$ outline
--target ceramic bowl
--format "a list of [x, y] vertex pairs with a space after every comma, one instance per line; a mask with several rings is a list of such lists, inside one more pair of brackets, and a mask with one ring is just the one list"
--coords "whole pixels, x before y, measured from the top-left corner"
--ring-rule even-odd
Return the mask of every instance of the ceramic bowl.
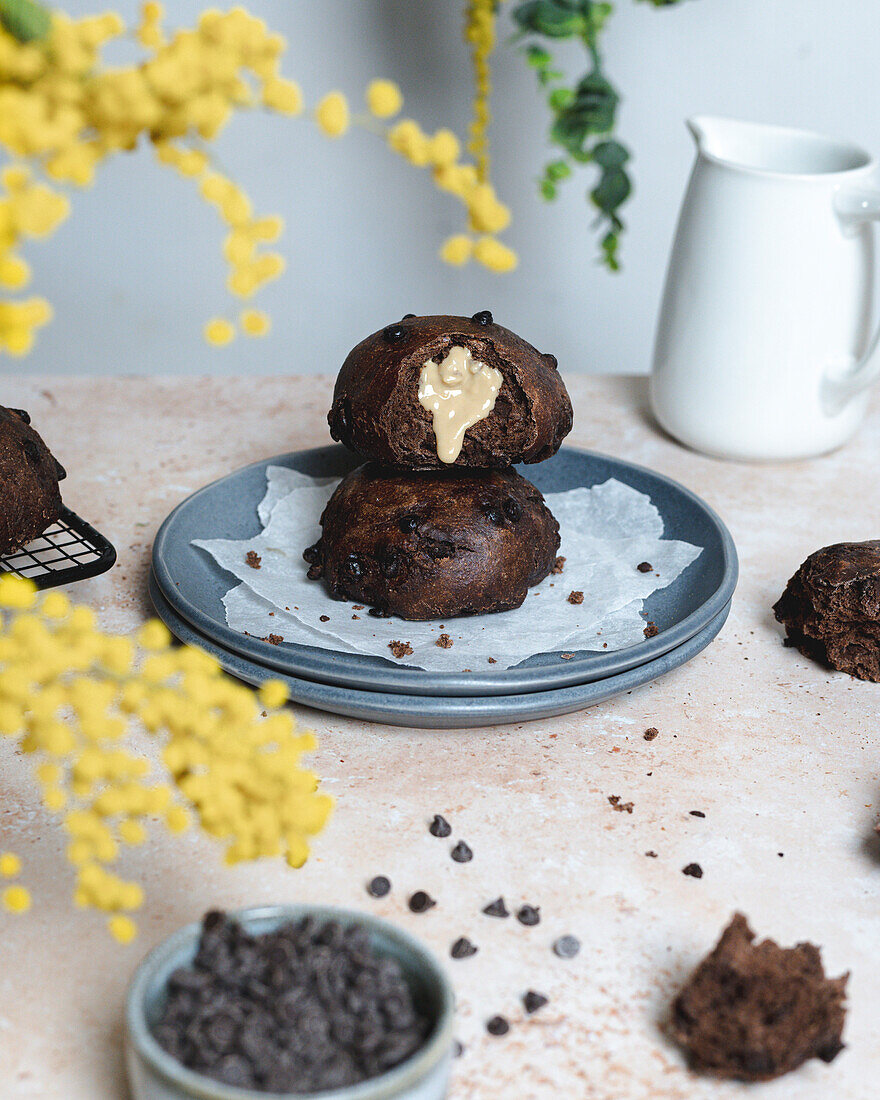
[[282, 924], [309, 916], [321, 921], [336, 921], [345, 927], [357, 925], [368, 930], [375, 952], [396, 959], [412, 987], [416, 1001], [432, 1020], [432, 1028], [424, 1045], [412, 1056], [387, 1073], [354, 1086], [308, 1094], [270, 1093], [226, 1085], [187, 1068], [167, 1053], [154, 1038], [150, 1029], [162, 1011], [169, 975], [179, 967], [188, 965], [195, 955], [202, 925], [193, 923], [175, 932], [148, 955], [133, 977], [127, 996], [125, 1027], [126, 1062], [132, 1100], [442, 1100], [447, 1094], [453, 1047], [453, 989], [436, 959], [423, 945], [400, 928], [363, 913], [326, 906], [296, 905], [253, 908], [230, 913], [250, 934], [269, 932]]

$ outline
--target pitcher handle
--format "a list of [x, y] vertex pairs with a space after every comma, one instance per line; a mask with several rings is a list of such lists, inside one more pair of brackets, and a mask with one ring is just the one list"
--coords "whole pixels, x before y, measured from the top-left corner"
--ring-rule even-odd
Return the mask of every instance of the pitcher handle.
[[[880, 344], [880, 325], [879, 325], [861, 358], [850, 357], [843, 361], [831, 365], [824, 381], [823, 400], [827, 412], [832, 415], [840, 411], [848, 401], [880, 378], [880, 357], [875, 354]], [[854, 234], [867, 222], [880, 220], [880, 190], [871, 188], [847, 189], [836, 192], [834, 200], [835, 210], [845, 234]]]

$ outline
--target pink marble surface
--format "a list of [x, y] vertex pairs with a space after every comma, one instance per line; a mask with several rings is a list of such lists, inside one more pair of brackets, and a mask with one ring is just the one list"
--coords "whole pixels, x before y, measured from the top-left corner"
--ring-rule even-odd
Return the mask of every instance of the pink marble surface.
[[[876, 472], [880, 427], [877, 409], [857, 439], [839, 453], [806, 463], [745, 467], [690, 454], [659, 433], [645, 415], [642, 381], [577, 377], [569, 380], [577, 416], [571, 442], [631, 459], [679, 479], [712, 504], [728, 522], [741, 554], [742, 575], [731, 618], [718, 640], [694, 661], [651, 685], [580, 714], [487, 730], [433, 733], [372, 725], [298, 708], [300, 720], [320, 734], [315, 764], [339, 805], [308, 866], [296, 873], [274, 862], [225, 869], [212, 842], [193, 834], [175, 840], [163, 835], [125, 856], [125, 870], [140, 877], [148, 891], [138, 940], [125, 949], [109, 938], [100, 917], [71, 907], [71, 875], [58, 822], [40, 808], [28, 765], [1, 741], [0, 847], [19, 851], [36, 905], [27, 917], [0, 916], [0, 1097], [91, 1100], [125, 1096], [120, 1040], [123, 994], [134, 965], [153, 944], [209, 907], [311, 899], [346, 904], [388, 916], [425, 938], [445, 959], [459, 998], [458, 1033], [467, 1050], [455, 1067], [452, 1100], [575, 1098], [609, 1100], [691, 1100], [748, 1096], [760, 1100], [876, 1097], [880, 1063], [880, 852], [874, 832], [880, 787], [877, 721], [880, 687], [827, 672], [784, 647], [769, 608], [799, 561], [819, 545], [880, 534]], [[109, 575], [77, 586], [76, 593], [113, 629], [134, 628], [149, 612], [145, 586], [151, 538], [165, 514], [190, 491], [246, 463], [280, 452], [324, 443], [331, 379], [68, 380], [5, 375], [1, 401], [27, 410], [70, 472], [64, 498], [115, 541], [120, 563]], [[829, 972], [852, 971], [846, 1050], [831, 1067], [815, 1061], [782, 1082], [747, 1088], [691, 1076], [661, 1028], [670, 997], [736, 907], [744, 910], [758, 932], [787, 944], [806, 938], [822, 945]], [[541, 906], [543, 922], [534, 929], [481, 916], [479, 909], [497, 895]], [[444, 813], [476, 852], [472, 863], [458, 866], [425, 827], [434, 812]], [[564, 931], [579, 935], [584, 949], [574, 961], [558, 961], [548, 947]], [[518, 997], [531, 987], [552, 998], [546, 1010], [524, 1023]], [[380, 903], [367, 898], [363, 883], [377, 872], [390, 875], [394, 892]], [[420, 917], [406, 911], [406, 896], [421, 887], [438, 899], [438, 906]], [[447, 948], [462, 933], [481, 946], [476, 958], [452, 963]], [[515, 1023], [503, 1040], [486, 1036], [483, 1021], [500, 1011]], [[614, 793], [635, 803], [632, 815], [614, 812], [606, 799]], [[680, 873], [693, 860], [705, 869], [699, 882]], [[641, 735], [649, 725], [661, 732], [650, 744]]]

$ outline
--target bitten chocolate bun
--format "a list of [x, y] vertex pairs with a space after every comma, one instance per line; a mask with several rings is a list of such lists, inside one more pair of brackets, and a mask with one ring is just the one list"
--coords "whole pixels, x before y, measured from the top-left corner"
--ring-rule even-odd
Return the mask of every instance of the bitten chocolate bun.
[[366, 458], [397, 469], [427, 470], [452, 466], [495, 468], [542, 461], [556, 453], [572, 425], [572, 406], [553, 355], [542, 354], [516, 334], [496, 323], [486, 310], [469, 318], [442, 315], [421, 317], [410, 315], [366, 338], [349, 353], [339, 373], [328, 419], [332, 437]]
[[40, 436], [30, 425], [30, 419], [27, 412], [0, 407], [0, 553], [27, 543], [43, 532], [60, 514], [62, 503], [58, 484], [66, 475], [64, 469], [55, 459]]
[[371, 463], [352, 472], [338, 485], [321, 518], [322, 538], [303, 553], [312, 579], [323, 577], [333, 596], [369, 605], [379, 613], [414, 620], [440, 619], [513, 609], [521, 605], [530, 587], [549, 575], [560, 543], [558, 525], [539, 492], [531, 483], [512, 470], [458, 471], [401, 473]]
[[842, 543], [824, 547], [809, 556], [790, 579], [781, 597], [774, 606], [775, 617], [786, 626], [788, 644], [796, 647], [807, 656], [862, 679], [880, 683], [880, 539], [858, 543]]

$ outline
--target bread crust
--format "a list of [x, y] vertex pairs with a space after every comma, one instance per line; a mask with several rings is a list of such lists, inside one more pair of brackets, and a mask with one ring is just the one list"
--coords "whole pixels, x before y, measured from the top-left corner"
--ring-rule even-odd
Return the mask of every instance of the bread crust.
[[493, 322], [486, 311], [471, 318], [446, 315], [408, 317], [365, 338], [349, 353], [338, 375], [328, 420], [332, 437], [364, 457], [393, 468], [419, 470], [446, 468], [438, 456], [431, 413], [418, 402], [419, 375], [427, 359], [441, 360], [453, 345], [468, 347], [473, 357], [501, 371], [504, 380], [491, 413], [466, 430], [461, 451], [454, 464], [459, 467], [502, 468], [517, 463], [536, 463], [554, 455], [572, 426], [572, 404], [552, 355], [542, 354], [513, 332]]
[[22, 411], [0, 407], [0, 549], [2, 553], [33, 540], [60, 516], [62, 504], [58, 482], [65, 476], [65, 471], [55, 459], [40, 436], [30, 425], [28, 415]]

